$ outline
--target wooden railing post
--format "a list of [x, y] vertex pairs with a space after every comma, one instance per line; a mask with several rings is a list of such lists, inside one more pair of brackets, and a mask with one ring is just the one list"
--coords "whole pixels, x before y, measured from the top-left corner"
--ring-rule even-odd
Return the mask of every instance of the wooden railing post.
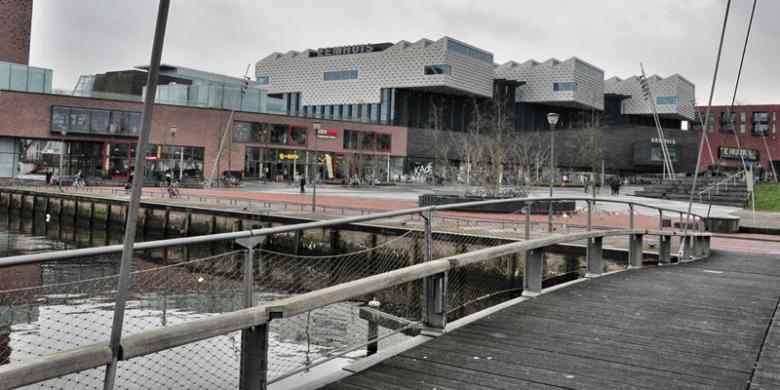
[[531, 222], [530, 217], [531, 215], [533, 202], [528, 201], [530, 202], [526, 202], [525, 228], [525, 239], [528, 240], [530, 239], [531, 233], [530, 235], [531, 229]]
[[587, 250], [587, 272], [586, 277], [593, 278], [601, 276], [603, 267], [603, 237], [596, 237], [589, 240]]
[[[367, 355], [372, 355], [378, 352], [378, 343], [377, 339], [379, 334], [378, 331], [378, 324], [375, 317], [372, 316], [368, 321], [367, 331], [367, 339], [368, 343], [367, 348]], [[375, 310], [379, 310], [380, 306], [380, 302], [374, 298], [368, 302], [368, 307]]]
[[528, 297], [535, 297], [541, 294], [543, 274], [543, 250], [540, 248], [531, 250], [525, 252], [525, 262], [523, 291], [522, 295]]
[[629, 263], [628, 268], [633, 269], [642, 268], [643, 252], [643, 234], [630, 234], [629, 257]]
[[669, 264], [671, 261], [671, 236], [660, 235], [659, 238], [659, 252], [658, 259], [660, 264]]

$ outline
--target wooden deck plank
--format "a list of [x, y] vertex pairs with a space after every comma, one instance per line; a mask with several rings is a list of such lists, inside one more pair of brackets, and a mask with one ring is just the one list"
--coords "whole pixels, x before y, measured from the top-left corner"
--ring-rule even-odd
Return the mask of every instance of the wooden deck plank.
[[[780, 257], [720, 252], [708, 259], [676, 266], [644, 269], [609, 275], [549, 293], [527, 302], [507, 308], [386, 360], [365, 371], [344, 379], [340, 383], [383, 390], [394, 377], [398, 386], [417, 388], [498, 389], [532, 388], [537, 389], [724, 389], [745, 388], [753, 377], [752, 389], [780, 388], [780, 320], [772, 321], [780, 295]], [[763, 348], [761, 359], [756, 365], [757, 353]]]

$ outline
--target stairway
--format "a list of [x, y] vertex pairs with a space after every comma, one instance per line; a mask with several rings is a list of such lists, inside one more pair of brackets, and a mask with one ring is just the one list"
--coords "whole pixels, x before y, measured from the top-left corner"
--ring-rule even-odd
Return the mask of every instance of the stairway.
[[[747, 189], [747, 186], [743, 179], [737, 179], [735, 183], [731, 181], [726, 183], [722, 183], [716, 188], [712, 188], [710, 192], [694, 196], [694, 202], [706, 203], [743, 208], [745, 207], [750, 195]], [[636, 191], [634, 195], [644, 197], [688, 201], [693, 179], [692, 177], [685, 177], [666, 180], [659, 184], [653, 184], [645, 185], [642, 191]], [[699, 177], [697, 181], [695, 193], [697, 193], [714, 185], [724, 178], [708, 177]]]

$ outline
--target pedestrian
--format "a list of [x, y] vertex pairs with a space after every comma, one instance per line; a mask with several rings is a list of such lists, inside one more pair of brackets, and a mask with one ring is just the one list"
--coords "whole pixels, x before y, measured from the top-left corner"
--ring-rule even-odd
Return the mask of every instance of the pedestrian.
[[306, 181], [304, 176], [302, 174], [300, 177], [300, 193], [305, 193], [305, 189]]
[[46, 185], [48, 186], [52, 184], [52, 180], [53, 174], [51, 170], [47, 170], [46, 172], [45, 179]]
[[590, 180], [588, 179], [591, 178], [587, 175], [585, 175], [583, 180], [584, 186], [584, 193], [588, 193], [589, 191]]
[[125, 190], [128, 191], [130, 191], [132, 187], [134, 178], [134, 167], [130, 167], [129, 170], [127, 182], [125, 186]]

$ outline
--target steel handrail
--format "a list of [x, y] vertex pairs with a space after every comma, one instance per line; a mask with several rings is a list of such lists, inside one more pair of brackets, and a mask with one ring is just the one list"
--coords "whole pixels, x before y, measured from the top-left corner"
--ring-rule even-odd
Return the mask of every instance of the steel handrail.
[[[424, 212], [452, 210], [465, 207], [518, 202], [558, 201], [571, 200], [577, 201], [614, 203], [630, 205], [686, 215], [686, 211], [665, 208], [626, 200], [595, 197], [577, 196], [554, 196], [541, 198], [511, 198], [422, 207], [357, 216], [274, 227], [197, 236], [141, 242], [134, 245], [134, 251], [166, 248], [177, 246], [209, 243], [219, 241], [293, 232], [301, 230], [331, 227], [388, 218], [418, 214]], [[32, 254], [12, 256], [0, 258], [0, 268], [12, 266], [40, 263], [48, 261], [67, 259], [78, 257], [103, 255], [121, 253], [123, 245], [110, 245], [105, 246]], [[704, 219], [702, 215], [691, 212], [690, 216]]]
[[714, 188], [718, 187], [722, 184], [734, 179], [738, 176], [743, 174], [747, 172], [746, 170], [740, 170], [740, 171], [723, 179], [708, 187], [696, 193], [696, 195], [700, 195], [706, 192], [710, 191]]

